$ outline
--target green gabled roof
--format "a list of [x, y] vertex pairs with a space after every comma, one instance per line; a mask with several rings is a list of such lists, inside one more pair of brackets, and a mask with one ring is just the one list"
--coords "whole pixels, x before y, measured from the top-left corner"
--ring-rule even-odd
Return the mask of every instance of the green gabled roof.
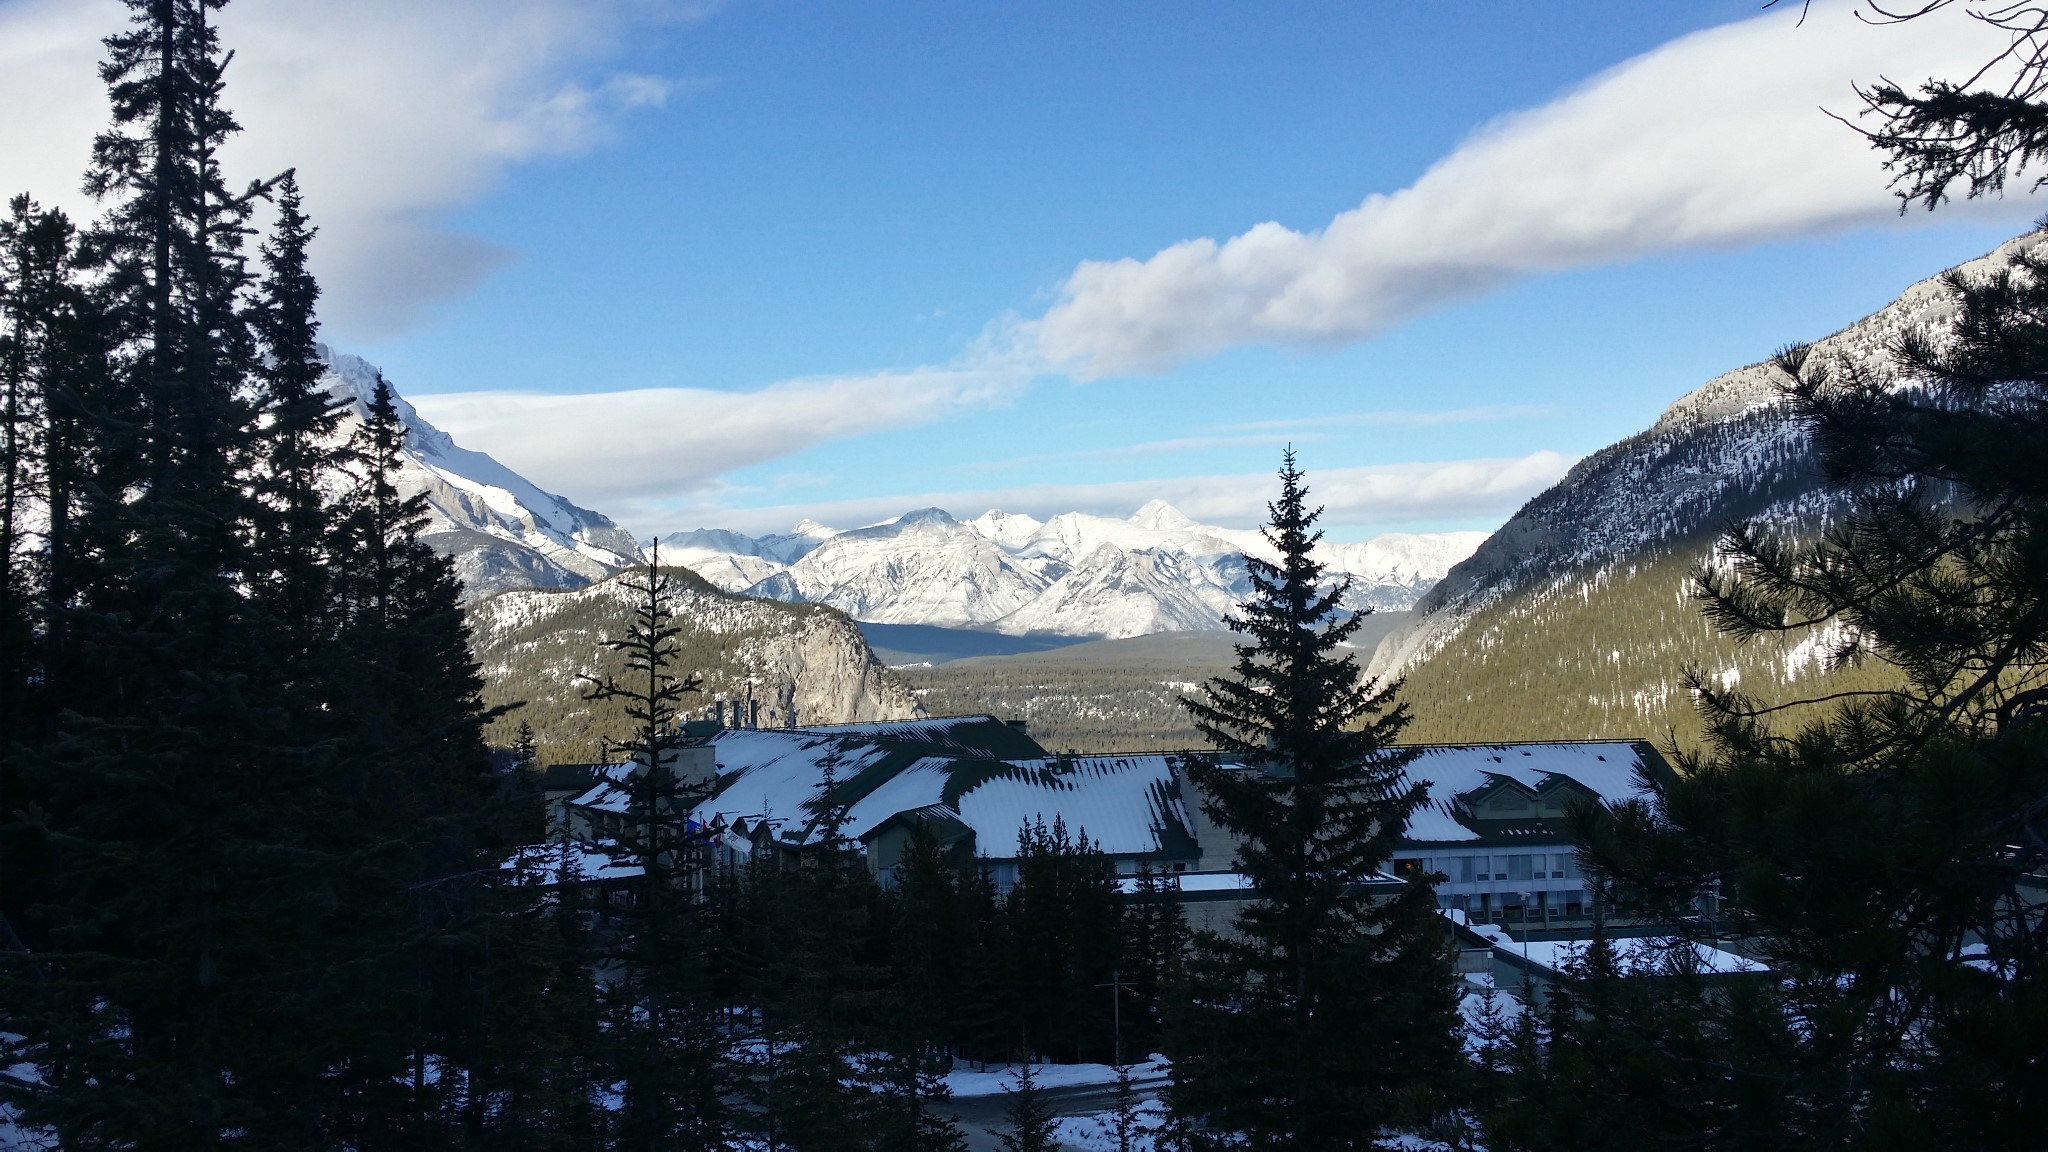
[[560, 763], [546, 766], [541, 775], [542, 792], [584, 792], [598, 782], [600, 770], [607, 765], [591, 763]]

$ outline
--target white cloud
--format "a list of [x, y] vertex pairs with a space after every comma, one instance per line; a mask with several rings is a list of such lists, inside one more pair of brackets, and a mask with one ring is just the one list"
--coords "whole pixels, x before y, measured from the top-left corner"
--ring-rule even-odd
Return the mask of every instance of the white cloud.
[[968, 369], [927, 369], [788, 381], [752, 392], [670, 388], [584, 394], [481, 392], [418, 395], [407, 397], [427, 419], [465, 444], [486, 449], [538, 485], [636, 523], [633, 509], [729, 490], [720, 474], [793, 454], [823, 442], [931, 422], [1011, 400], [1028, 384], [1023, 377]]
[[[1886, 76], [1910, 84], [1930, 75], [1962, 77], [1991, 57], [2003, 38], [1957, 5], [1903, 27], [1871, 26], [1838, 0], [1818, 3], [1799, 27], [1800, 4], [1684, 37], [1600, 75], [1548, 105], [1502, 118], [1482, 129], [1404, 190], [1368, 198], [1314, 233], [1265, 222], [1221, 243], [1207, 237], [1184, 241], [1143, 260], [1085, 261], [1067, 278], [1047, 314], [1003, 332], [1024, 359], [1042, 359], [1084, 377], [1160, 370], [1240, 344], [1332, 345], [1367, 338], [1416, 315], [1527, 276], [1685, 248], [1738, 244], [1898, 220], [1877, 156], [1855, 133], [1820, 110], [1855, 111], [1851, 84]], [[2029, 212], [2025, 198], [1989, 211]]]
[[[320, 236], [313, 256], [326, 293], [322, 310], [332, 335], [346, 342], [373, 339], [417, 321], [426, 307], [469, 288], [509, 253], [446, 225], [446, 213], [487, 193], [511, 165], [600, 143], [620, 112], [663, 102], [672, 88], [665, 78], [613, 72], [606, 65], [637, 27], [697, 15], [704, 9], [663, 0], [237, 0], [219, 14], [224, 42], [237, 52], [228, 74], [227, 102], [245, 128], [225, 156], [235, 182], [296, 167]], [[109, 119], [97, 72], [102, 37], [123, 27], [128, 13], [116, 0], [0, 0], [0, 157], [0, 195], [25, 190], [83, 216], [93, 211], [78, 190], [93, 136]]]
[[[1195, 519], [1224, 526], [1253, 527], [1263, 520], [1278, 483], [1270, 471], [1083, 484], [1049, 484], [923, 493], [760, 507], [734, 507], [711, 500], [661, 506], [650, 503], [636, 510], [634, 524], [643, 534], [719, 526], [752, 533], [781, 531], [805, 516], [843, 528], [872, 523], [918, 508], [938, 506], [964, 518], [995, 508], [1042, 517], [1073, 510], [1124, 517], [1150, 499], [1163, 498]], [[1386, 528], [1459, 519], [1504, 520], [1525, 501], [1558, 481], [1576, 460], [1555, 452], [1541, 451], [1520, 457], [1309, 469], [1312, 500], [1325, 506], [1324, 525]]]

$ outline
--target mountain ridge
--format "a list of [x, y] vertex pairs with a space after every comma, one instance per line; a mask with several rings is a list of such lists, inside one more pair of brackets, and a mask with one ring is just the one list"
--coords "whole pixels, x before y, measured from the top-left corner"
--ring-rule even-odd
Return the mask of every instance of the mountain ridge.
[[[394, 388], [393, 400], [406, 431], [404, 463], [396, 480], [401, 495], [425, 494], [430, 518], [422, 538], [431, 548], [453, 559], [468, 602], [503, 591], [525, 588], [560, 589], [583, 587], [638, 561], [634, 537], [608, 518], [539, 488], [489, 455], [461, 447], [448, 434], [428, 422]], [[327, 368], [321, 384], [344, 409], [335, 436], [344, 442], [360, 425], [380, 371], [365, 359], [320, 345]]]
[[[1165, 631], [1216, 630], [1250, 591], [1243, 556], [1272, 553], [1260, 532], [1201, 524], [1162, 500], [1152, 500], [1126, 519], [1071, 511], [1044, 519], [992, 509], [965, 521], [940, 508], [917, 509], [886, 521], [841, 531], [806, 521], [790, 533], [758, 538], [722, 529], [702, 529], [661, 539], [662, 556], [729, 590], [769, 599], [833, 605], [862, 622], [985, 629], [1010, 634], [1127, 637]], [[1348, 607], [1402, 611], [1486, 537], [1485, 532], [1389, 534], [1365, 542], [1325, 545], [1321, 553], [1333, 574], [1353, 578]]]
[[[1514, 710], [1529, 728], [1484, 738], [1561, 738], [1694, 728], [1678, 675], [1688, 665], [1772, 699], [1795, 695], [1794, 683], [1819, 673], [1819, 663], [1801, 657], [1815, 638], [1804, 633], [1742, 646], [1706, 627], [1689, 597], [1688, 576], [1696, 565], [1718, 563], [1716, 542], [1727, 524], [1750, 521], [1791, 537], [1818, 533], [1849, 509], [1851, 496], [1825, 481], [1806, 432], [1779, 392], [1780, 375], [1769, 360], [1723, 372], [1675, 400], [1648, 429], [1584, 457], [1559, 483], [1534, 498], [1421, 598], [1411, 619], [1377, 649], [1369, 669], [1375, 676], [1406, 676], [1430, 739], [1480, 738], [1480, 725]], [[1976, 259], [1910, 285], [1886, 306], [1812, 344], [1808, 357], [1846, 371], [1886, 373], [1891, 345], [1907, 333], [1944, 341], [1956, 314], [1941, 277], [1983, 275], [2048, 242], [2041, 232], [2029, 232]], [[1422, 700], [1444, 715], [1423, 715]]]

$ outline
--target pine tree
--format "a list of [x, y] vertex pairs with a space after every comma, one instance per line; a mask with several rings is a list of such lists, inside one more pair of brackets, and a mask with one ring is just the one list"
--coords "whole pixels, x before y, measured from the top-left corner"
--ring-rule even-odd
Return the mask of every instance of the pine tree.
[[1005, 1089], [1004, 1130], [992, 1131], [1005, 1152], [1057, 1152], [1059, 1144], [1056, 1138], [1057, 1118], [1052, 1105], [1038, 1086], [1032, 1062], [1025, 1060], [1016, 1074], [1015, 1083]]
[[[1877, 150], [1890, 154], [1883, 167], [1893, 172], [1893, 188], [1904, 210], [1917, 204], [1931, 211], [1949, 200], [1960, 182], [1966, 198], [2002, 195], [2009, 177], [2019, 175], [2048, 155], [2048, 104], [2040, 99], [2048, 72], [2048, 23], [2029, 5], [1991, 3], [1972, 6], [1969, 18], [1998, 32], [1995, 54], [1960, 81], [1934, 76], [1912, 92], [1884, 77], [1856, 89], [1873, 129], [1855, 125]], [[1856, 15], [1870, 24], [1905, 26], [1945, 8], [1946, 4], [1890, 5], [1872, 2]]]
[[619, 975], [605, 991], [608, 1045], [622, 1105], [615, 1119], [619, 1146], [635, 1148], [718, 1148], [726, 1135], [725, 1072], [711, 991], [701, 892], [702, 851], [688, 818], [692, 805], [706, 794], [712, 781], [677, 777], [683, 698], [698, 689], [696, 676], [679, 674], [671, 579], [660, 567], [657, 542], [645, 567], [620, 584], [635, 600], [635, 613], [624, 634], [605, 643], [625, 660], [620, 676], [585, 677], [589, 700], [618, 702], [632, 726], [632, 736], [611, 751], [625, 754], [624, 771], [615, 780], [628, 796], [623, 832], [616, 841], [598, 846], [618, 864], [637, 870], [631, 906], [614, 953]]
[[1361, 678], [1354, 659], [1336, 649], [1360, 624], [1338, 610], [1346, 585], [1327, 586], [1312, 550], [1320, 537], [1302, 478], [1289, 451], [1266, 533], [1279, 563], [1246, 557], [1254, 594], [1229, 625], [1251, 641], [1238, 647], [1235, 674], [1208, 682], [1205, 697], [1185, 704], [1214, 747], [1243, 761], [1242, 769], [1196, 760], [1188, 766], [1207, 814], [1238, 839], [1237, 867], [1257, 885], [1259, 899], [1238, 917], [1236, 938], [1201, 934], [1189, 966], [1190, 1000], [1170, 1050], [1176, 1066], [1171, 1105], [1199, 1141], [1212, 1145], [1323, 1149], [1372, 1146], [1383, 1126], [1402, 1118], [1404, 1096], [1456, 1067], [1455, 1006], [1443, 932], [1429, 883], [1413, 881], [1382, 901], [1369, 892], [1427, 789], [1404, 774], [1411, 755], [1392, 746], [1408, 715], [1391, 692]]
[[[1785, 731], [1772, 710], [1693, 678], [1711, 739], [1653, 801], [1589, 816], [1583, 832], [1625, 903], [1701, 934], [1728, 935], [1768, 958], [1776, 980], [1766, 988], [1667, 1015], [1649, 1035], [1683, 1037], [1700, 1028], [1721, 1039], [1732, 1126], [1792, 1145], [1842, 1133], [1909, 1146], [2021, 1147], [2038, 1138], [2048, 1012], [2048, 958], [2030, 879], [2048, 865], [2048, 662], [2048, 489], [2037, 463], [2048, 455], [2047, 259], [2021, 252], [2009, 268], [1978, 282], [1949, 277], [1958, 315], [1951, 342], [1902, 337], [1893, 355], [1912, 388], [1883, 375], [1844, 374], [1797, 348], [1781, 358], [1788, 401], [1807, 422], [1831, 478], [1858, 495], [1855, 511], [1816, 541], [1783, 540], [1757, 528], [1738, 529], [1723, 543], [1733, 569], [1699, 574], [1698, 590], [1713, 621], [1738, 636], [1759, 637], [1830, 620], [1842, 625], [1836, 663], [1871, 661], [1895, 668], [1901, 687], [1820, 697], [1821, 718]], [[1675, 1038], [1652, 1053], [1683, 1069]]]
[[1164, 1038], [1169, 1009], [1176, 1002], [1185, 979], [1185, 960], [1191, 937], [1179, 891], [1169, 875], [1158, 872], [1144, 865], [1133, 880], [1134, 888], [1127, 905], [1124, 959], [1120, 970], [1129, 981], [1128, 1004], [1124, 1012], [1125, 1053], [1142, 1055], [1157, 1052]]
[[1004, 899], [1005, 937], [1009, 944], [1013, 1002], [1031, 1007], [1022, 1013], [1022, 1058], [1042, 1056], [1067, 1062], [1108, 1061], [1114, 1052], [1112, 973], [1119, 969], [1123, 928], [1120, 901], [1114, 889], [1114, 865], [1082, 832], [1074, 837], [1057, 816], [1050, 827], [1040, 819], [1019, 830], [1017, 882]]
[[[2048, 1007], [2039, 905], [2029, 893], [2042, 869], [2048, 793], [2048, 552], [2041, 543], [2048, 502], [2040, 461], [2048, 456], [2048, 266], [2035, 243], [1987, 279], [1946, 278], [1957, 316], [1950, 334], [1904, 333], [1891, 348], [1893, 372], [1845, 368], [1797, 347], [1780, 357], [1786, 404], [1806, 423], [1830, 479], [1856, 497], [1855, 509], [1816, 538], [1787, 538], [1761, 526], [1737, 527], [1722, 544], [1728, 567], [1697, 573], [1697, 593], [1722, 631], [1749, 640], [1832, 623], [1834, 667], [1872, 663], [1894, 671], [1898, 688], [1823, 692], [1799, 704], [1819, 717], [1802, 723], [1693, 675], [1708, 738], [1652, 800], [1582, 817], [1593, 865], [1624, 905], [1712, 943], [1726, 937], [1768, 960], [1772, 976], [1693, 996], [1654, 996], [1596, 971], [1564, 988], [1575, 1010], [1551, 1012], [1547, 1102], [1571, 1100], [1582, 1131], [1600, 1131], [1618, 1108], [1660, 1122], [1664, 1138], [1706, 1148], [1913, 1147], [2024, 1148], [2040, 1143]], [[2038, 12], [2013, 4], [1971, 13], [2008, 34], [1990, 65], [1961, 82], [1933, 78], [1913, 94], [1886, 80], [1862, 90], [1902, 204], [1939, 207], [1960, 183], [1968, 197], [1997, 193], [2048, 144], [2048, 105], [2039, 100], [2048, 64]], [[1911, 22], [1946, 5], [1871, 10], [1880, 21]], [[1569, 1131], [1547, 1144], [1518, 1136], [1509, 1146], [1580, 1146]]]
[[253, 541], [264, 578], [253, 587], [287, 628], [293, 650], [308, 657], [327, 629], [331, 553], [330, 515], [322, 485], [333, 478], [341, 462], [332, 444], [343, 407], [319, 385], [325, 369], [314, 310], [320, 290], [308, 267], [309, 246], [316, 233], [305, 215], [295, 174], [287, 171], [276, 183], [277, 222], [260, 253], [264, 271], [249, 317], [261, 354], [255, 368], [264, 422], [260, 430], [258, 486], [262, 509]]
[[136, 0], [131, 30], [107, 39], [114, 127], [96, 141], [89, 190], [113, 203], [82, 246], [94, 278], [92, 314], [74, 351], [103, 350], [43, 387], [49, 422], [43, 446], [50, 505], [45, 680], [55, 730], [26, 765], [40, 802], [29, 824], [52, 863], [30, 934], [49, 942], [24, 993], [31, 1054], [53, 1077], [30, 1107], [73, 1148], [218, 1140], [225, 1131], [303, 1130], [268, 1094], [264, 1073], [290, 1064], [275, 1026], [295, 997], [284, 978], [311, 943], [297, 915], [320, 888], [314, 861], [291, 838], [292, 817], [310, 802], [306, 780], [289, 769], [307, 749], [303, 710], [264, 691], [285, 673], [272, 619], [249, 599], [248, 538], [259, 513], [248, 485], [258, 424], [249, 388], [253, 346], [242, 309], [250, 279], [240, 249], [258, 188], [230, 193], [217, 154], [236, 126], [221, 104], [223, 60], [205, 2]]

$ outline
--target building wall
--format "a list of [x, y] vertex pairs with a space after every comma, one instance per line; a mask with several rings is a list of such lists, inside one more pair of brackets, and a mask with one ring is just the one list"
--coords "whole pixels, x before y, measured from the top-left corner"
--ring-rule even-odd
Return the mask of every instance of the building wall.
[[1395, 872], [1439, 872], [1448, 878], [1436, 887], [1440, 907], [1461, 909], [1476, 922], [1529, 925], [1590, 920], [1592, 913], [1592, 898], [1576, 860], [1574, 847], [1566, 842], [1525, 844], [1420, 845], [1398, 848], [1394, 855]]

